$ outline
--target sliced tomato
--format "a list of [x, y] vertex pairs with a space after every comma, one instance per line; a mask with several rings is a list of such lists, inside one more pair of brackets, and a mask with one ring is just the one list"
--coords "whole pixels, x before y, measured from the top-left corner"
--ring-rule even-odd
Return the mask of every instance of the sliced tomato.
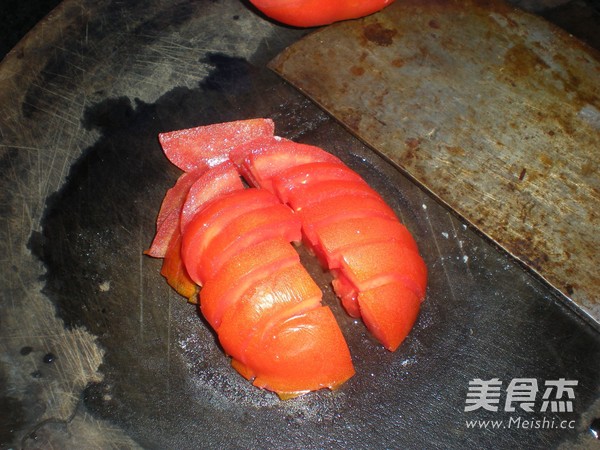
[[382, 199], [374, 196], [368, 196], [361, 198], [359, 202], [353, 195], [342, 195], [331, 197], [315, 203], [306, 206], [297, 212], [300, 216], [303, 228], [303, 232], [308, 244], [312, 247], [318, 249], [318, 238], [315, 232], [315, 227], [332, 222], [336, 222], [355, 218], [374, 217], [385, 217], [390, 219], [397, 220], [395, 213]]
[[385, 284], [397, 281], [401, 282], [421, 299], [425, 296], [427, 276], [427, 270], [423, 260], [418, 253], [405, 247], [397, 241], [383, 241], [352, 247], [347, 247], [344, 251], [340, 270], [356, 287], [358, 291], [363, 292]]
[[184, 233], [187, 226], [197, 213], [211, 201], [229, 192], [244, 189], [244, 186], [235, 167], [231, 162], [228, 161], [207, 171], [198, 178], [191, 187], [186, 198], [181, 211], [180, 224], [181, 232]]
[[299, 211], [303, 208], [312, 204], [318, 203], [332, 197], [351, 196], [354, 198], [354, 203], [359, 205], [363, 198], [368, 197], [378, 198], [383, 202], [378, 193], [371, 188], [367, 183], [362, 180], [358, 181], [336, 180], [326, 180], [320, 182], [298, 187], [289, 193], [288, 198], [288, 202], [295, 211]]
[[261, 136], [272, 136], [274, 132], [274, 122], [269, 119], [250, 119], [203, 126], [163, 133], [159, 134], [159, 141], [168, 159], [183, 171], [192, 171], [200, 165], [205, 165], [212, 167], [219, 165], [228, 159], [230, 151], [236, 147]]
[[164, 258], [160, 274], [165, 277], [169, 285], [179, 294], [188, 299], [189, 303], [197, 303], [197, 296], [199, 289], [198, 285], [191, 279], [186, 270], [181, 258], [181, 234], [175, 234]]
[[241, 163], [239, 164], [240, 172], [248, 182], [255, 186], [259, 186], [273, 191], [272, 178], [283, 171], [292, 167], [313, 162], [321, 162], [342, 163], [338, 158], [316, 146], [298, 143], [281, 138], [277, 138], [269, 145], [264, 145], [257, 149], [253, 149], [242, 160], [241, 155], [236, 157]]
[[201, 310], [204, 316], [214, 329], [218, 331], [223, 315], [227, 309], [236, 303], [245, 292], [266, 276], [284, 266], [299, 262], [299, 256], [291, 244], [281, 238], [274, 238], [253, 245], [236, 255], [224, 264], [214, 277], [206, 281], [200, 293], [200, 300]]
[[401, 282], [394, 282], [365, 291], [358, 294], [358, 302], [362, 318], [366, 326], [376, 339], [380, 341], [387, 350], [395, 351], [411, 330], [417, 318], [419, 312], [421, 301], [413, 291], [409, 289]]
[[289, 265], [283, 266], [259, 280], [241, 296], [240, 300], [227, 310], [223, 316], [218, 333], [220, 343], [228, 354], [241, 361], [248, 362], [245, 354], [245, 350], [250, 340], [258, 333], [268, 333], [274, 325], [293, 316], [320, 307], [322, 292], [299, 261]]
[[339, 268], [341, 263], [341, 256], [346, 248], [358, 246], [369, 243], [393, 240], [414, 251], [418, 251], [417, 245], [408, 229], [397, 220], [384, 217], [373, 216], [350, 219], [346, 219], [318, 224], [313, 228], [317, 236], [320, 253], [326, 257], [328, 269]]
[[296, 315], [280, 322], [271, 327], [268, 332], [256, 334], [246, 348], [246, 362], [235, 360], [232, 365], [241, 373], [249, 379], [254, 378], [253, 385], [276, 392], [283, 399], [291, 398], [308, 392], [325, 388], [335, 389], [355, 374], [347, 344], [329, 307], [320, 307], [302, 314]]
[[241, 214], [219, 232], [202, 253], [200, 260], [199, 269], [200, 276], [204, 279], [210, 278], [229, 259], [247, 247], [260, 241], [277, 237], [281, 237], [288, 242], [301, 241], [301, 220], [286, 206], [282, 204], [277, 204]]
[[288, 203], [289, 193], [300, 187], [309, 185], [323, 181], [337, 180], [356, 181], [361, 181], [362, 179], [358, 174], [345, 165], [340, 162], [313, 162], [292, 167], [281, 172], [273, 178], [273, 183], [274, 191], [282, 202]]
[[334, 291], [340, 300], [348, 315], [354, 318], [360, 318], [361, 314], [358, 302], [358, 291], [355, 285], [341, 272], [337, 270], [331, 270], [334, 277], [332, 284]]
[[201, 168], [194, 171], [185, 173], [180, 176], [173, 187], [168, 190], [162, 202], [157, 221], [157, 231], [150, 248], [144, 253], [150, 256], [160, 258], [164, 257], [170, 242], [176, 231], [179, 235], [180, 216], [182, 208], [188, 193], [191, 187], [194, 183], [208, 168]]
[[203, 284], [207, 274], [213, 271], [209, 268], [203, 267], [203, 254], [213, 240], [220, 234], [222, 230], [238, 217], [252, 211], [280, 204], [275, 196], [267, 190], [251, 188], [249, 189], [240, 189], [225, 193], [207, 204], [195, 215], [186, 228], [182, 242], [182, 257], [189, 274], [196, 283]]

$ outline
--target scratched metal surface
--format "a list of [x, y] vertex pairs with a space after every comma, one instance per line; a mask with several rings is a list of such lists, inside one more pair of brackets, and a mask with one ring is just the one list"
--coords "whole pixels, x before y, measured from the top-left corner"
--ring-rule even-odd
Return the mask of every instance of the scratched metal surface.
[[600, 54], [545, 21], [500, 2], [409, 0], [395, 3], [382, 14], [329, 27], [292, 46], [274, 62], [273, 68], [326, 109], [363, 140], [391, 159], [441, 200], [586, 311], [594, 319], [600, 322], [600, 273], [594, 269], [600, 262], [600, 173], [597, 168], [600, 145]]
[[[306, 33], [272, 24], [238, 1], [208, 2], [144, 0], [127, 2], [67, 0], [22, 41], [0, 65], [0, 322], [0, 448], [490, 448], [590, 447], [594, 442], [587, 428], [600, 414], [599, 390], [600, 342], [599, 330], [510, 258], [352, 136], [325, 113], [266, 68], [267, 61]], [[274, 117], [279, 135], [323, 146], [346, 161], [378, 189], [414, 233], [431, 272], [428, 295], [414, 332], [394, 355], [376, 346], [362, 325], [344, 317], [328, 285], [329, 279], [306, 254], [302, 258], [325, 291], [325, 301], [333, 306], [352, 350], [358, 374], [336, 393], [320, 392], [287, 403], [254, 388], [233, 372], [210, 331], [193, 308], [175, 295], [159, 277], [159, 262], [142, 256], [152, 237], [155, 216], [164, 192], [179, 175], [163, 158], [155, 136], [159, 131], [252, 116]], [[573, 421], [573, 429], [468, 429], [465, 419], [509, 419], [517, 416], [504, 411], [464, 413], [469, 380], [496, 378], [507, 382], [514, 378], [532, 377], [540, 381], [562, 378], [579, 381], [572, 413], [521, 413], [526, 418]]]

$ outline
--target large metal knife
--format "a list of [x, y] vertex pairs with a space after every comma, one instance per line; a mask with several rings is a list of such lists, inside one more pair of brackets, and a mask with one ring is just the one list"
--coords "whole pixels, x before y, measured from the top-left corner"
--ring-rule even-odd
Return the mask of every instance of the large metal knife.
[[456, 0], [400, 0], [376, 15], [359, 20], [343, 22], [318, 30], [291, 46], [270, 63], [270, 67], [328, 111], [358, 137], [393, 162], [428, 191], [561, 292], [595, 320], [600, 322], [600, 175], [597, 167], [600, 156], [600, 60], [598, 53], [542, 19], [496, 1]]

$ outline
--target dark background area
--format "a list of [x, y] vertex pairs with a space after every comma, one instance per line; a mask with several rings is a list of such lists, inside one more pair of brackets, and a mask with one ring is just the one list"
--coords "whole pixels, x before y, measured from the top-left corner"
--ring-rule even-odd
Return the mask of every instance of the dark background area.
[[4, 57], [31, 28], [51, 11], [62, 0], [0, 0], [0, 58]]

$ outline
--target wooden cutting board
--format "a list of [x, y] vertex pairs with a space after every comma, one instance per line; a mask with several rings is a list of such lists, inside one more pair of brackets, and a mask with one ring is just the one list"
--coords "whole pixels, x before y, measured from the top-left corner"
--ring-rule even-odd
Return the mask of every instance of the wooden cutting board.
[[319, 30], [283, 51], [272, 63], [270, 67], [320, 105], [372, 148], [386, 156], [427, 190], [599, 321], [600, 317], [600, 179], [597, 162], [600, 155], [600, 61], [598, 53], [541, 19], [499, 1], [403, 0], [368, 18], [336, 24]]

